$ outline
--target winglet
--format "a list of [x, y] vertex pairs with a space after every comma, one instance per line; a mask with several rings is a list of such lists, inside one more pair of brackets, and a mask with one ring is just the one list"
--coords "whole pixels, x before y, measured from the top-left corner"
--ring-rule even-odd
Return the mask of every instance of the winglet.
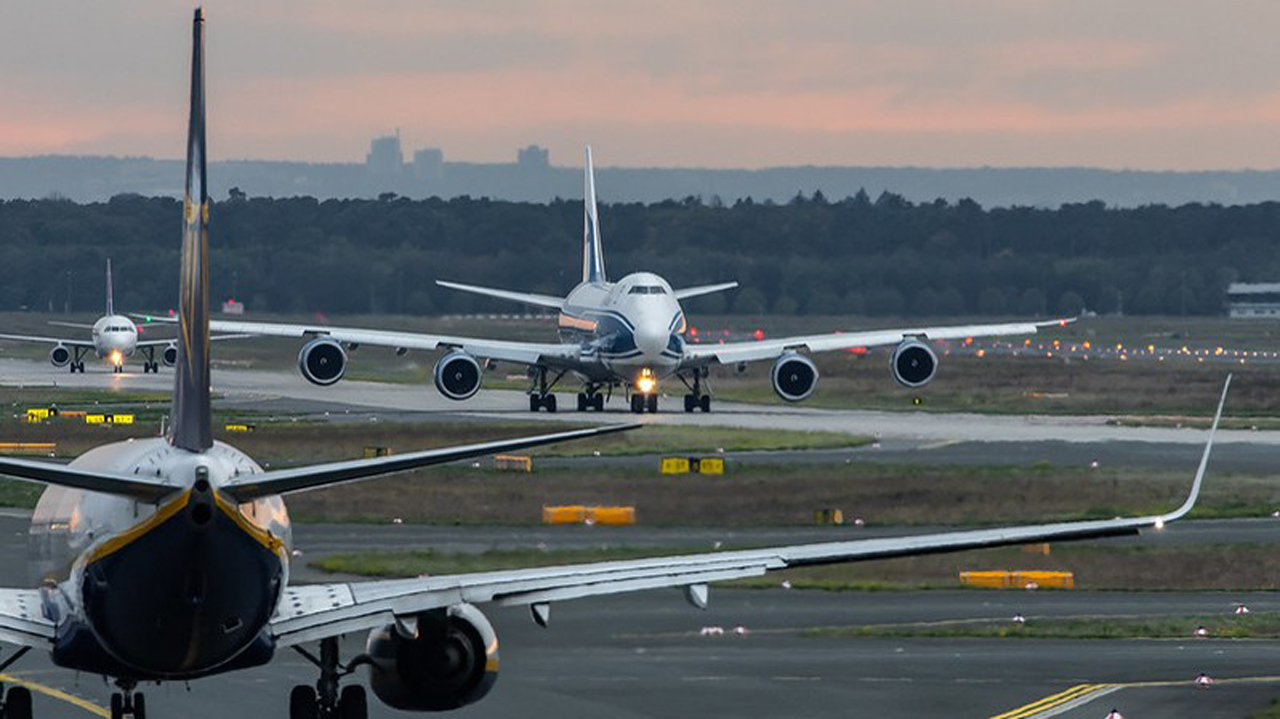
[[202, 8], [197, 8], [194, 15], [189, 119], [180, 284], [178, 357], [175, 366], [175, 386], [169, 439], [173, 446], [195, 452], [203, 451], [212, 446], [209, 357], [208, 238], [209, 205], [207, 188], [203, 41], [204, 17]]
[[1224, 384], [1220, 400], [1198, 468], [1189, 496], [1179, 508], [1172, 512], [1158, 517], [1157, 521], [1166, 522], [1178, 519], [1190, 512], [1198, 500], [1216, 432], [1220, 421], [1231, 381], [1232, 375], [1228, 374]]
[[591, 147], [587, 146], [585, 152], [584, 201], [584, 231], [583, 282], [607, 282], [604, 263], [598, 218]]

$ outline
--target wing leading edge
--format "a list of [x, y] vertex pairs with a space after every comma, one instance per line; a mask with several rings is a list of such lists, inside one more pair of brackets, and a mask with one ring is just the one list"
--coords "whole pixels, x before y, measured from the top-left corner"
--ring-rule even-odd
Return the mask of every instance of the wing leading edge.
[[1071, 324], [1075, 318], [1048, 321], [894, 329], [790, 337], [758, 341], [686, 346], [684, 365], [701, 365], [713, 361], [726, 364], [774, 359], [787, 352], [802, 350], [812, 353], [894, 345], [913, 338], [925, 341], [958, 340], [973, 337], [985, 337], [1036, 334], [1040, 329]]
[[1120, 519], [1069, 522], [813, 544], [532, 569], [359, 583], [319, 585], [290, 588], [282, 610], [272, 621], [272, 630], [282, 645], [292, 645], [339, 634], [384, 626], [402, 617], [459, 603], [542, 606], [544, 616], [549, 602], [659, 588], [702, 588], [689, 593], [697, 604], [705, 604], [705, 584], [759, 576], [771, 571], [808, 566], [967, 550], [1048, 541], [1070, 541], [1137, 534], [1146, 529], [1157, 529], [1188, 514], [1197, 502], [1230, 383], [1228, 376], [1188, 497], [1178, 508], [1166, 514]]

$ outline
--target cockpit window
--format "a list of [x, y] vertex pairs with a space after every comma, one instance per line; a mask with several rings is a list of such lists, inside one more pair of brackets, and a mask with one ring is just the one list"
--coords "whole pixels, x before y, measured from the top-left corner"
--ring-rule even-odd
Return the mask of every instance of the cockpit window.
[[641, 294], [646, 294], [661, 295], [666, 294], [666, 290], [661, 286], [651, 286], [637, 285], [630, 288], [628, 294], [634, 295]]

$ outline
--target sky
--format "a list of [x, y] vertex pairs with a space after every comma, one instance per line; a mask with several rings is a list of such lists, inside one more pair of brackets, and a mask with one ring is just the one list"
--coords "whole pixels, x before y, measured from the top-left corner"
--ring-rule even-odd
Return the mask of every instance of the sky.
[[[588, 142], [601, 166], [758, 167], [786, 165], [999, 166], [1086, 166], [1119, 169], [1275, 169], [1280, 160], [1280, 2], [1263, 1], [1109, 0], [787, 0], [539, 0], [269, 0], [212, 0], [206, 4], [211, 158], [362, 162], [371, 137], [399, 129], [406, 150], [440, 147], [449, 161], [510, 162], [523, 144], [548, 146], [553, 164], [577, 166]], [[192, 5], [163, 0], [43, 0], [0, 5], [0, 155], [79, 154], [178, 157], [182, 154]]]

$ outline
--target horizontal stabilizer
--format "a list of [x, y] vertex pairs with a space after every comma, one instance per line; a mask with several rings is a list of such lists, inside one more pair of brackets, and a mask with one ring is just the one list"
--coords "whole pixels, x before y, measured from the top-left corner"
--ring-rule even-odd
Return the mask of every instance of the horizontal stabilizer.
[[564, 299], [541, 294], [517, 292], [476, 286], [437, 280], [437, 285], [447, 288], [521, 303], [536, 306], [559, 310], [566, 304]]
[[606, 435], [638, 428], [637, 423], [533, 436], [514, 439], [434, 449], [387, 457], [345, 461], [241, 476], [221, 487], [239, 502], [246, 502], [266, 496], [296, 492], [378, 477], [409, 470], [492, 454], [513, 451], [560, 442]]
[[0, 458], [0, 475], [23, 480], [132, 498], [141, 502], [152, 503], [182, 488], [167, 483], [158, 478], [150, 478], [139, 475], [125, 475], [99, 471], [82, 470], [75, 467], [30, 459]]
[[738, 287], [738, 282], [732, 282], [700, 286], [675, 290], [674, 294], [677, 300], [683, 300], [704, 295], [725, 291]]

